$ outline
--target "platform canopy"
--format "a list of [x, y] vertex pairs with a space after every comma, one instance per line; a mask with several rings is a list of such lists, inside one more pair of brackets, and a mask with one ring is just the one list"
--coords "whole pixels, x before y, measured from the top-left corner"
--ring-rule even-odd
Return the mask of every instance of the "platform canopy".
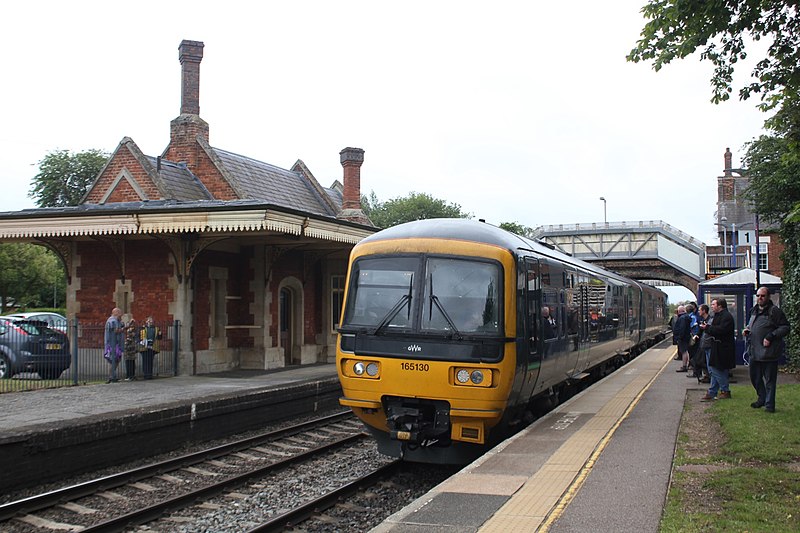
[[[756, 274], [755, 270], [748, 268], [741, 268], [737, 270], [700, 283], [701, 286], [713, 286], [750, 285], [756, 284]], [[782, 285], [782, 279], [778, 277], [765, 272], [759, 272], [759, 281], [760, 285]]]

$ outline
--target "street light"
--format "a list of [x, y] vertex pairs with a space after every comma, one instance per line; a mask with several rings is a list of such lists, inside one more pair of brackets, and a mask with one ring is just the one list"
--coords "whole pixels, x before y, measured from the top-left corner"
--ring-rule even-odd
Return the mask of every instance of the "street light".
[[[727, 258], [728, 254], [727, 239], [727, 225], [724, 223], [727, 222], [727, 217], [721, 217], [721, 223], [715, 223], [715, 225], [723, 228], [723, 258]], [[725, 266], [731, 266], [730, 265]]]
[[605, 198], [603, 197], [598, 198], [604, 203], [604, 224], [607, 224], [607, 203]]

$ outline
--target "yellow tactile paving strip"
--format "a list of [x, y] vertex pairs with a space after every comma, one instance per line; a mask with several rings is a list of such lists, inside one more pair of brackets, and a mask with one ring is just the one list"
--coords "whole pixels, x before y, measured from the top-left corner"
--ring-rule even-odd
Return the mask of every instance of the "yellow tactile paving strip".
[[[672, 358], [674, 350], [671, 346], [664, 349], [651, 349], [588, 391], [561, 406], [556, 416], [566, 413], [592, 415], [581, 428], [574, 432], [547, 460], [537, 472], [523, 482], [509, 500], [479, 529], [481, 533], [508, 532], [543, 532], [561, 513], [577, 491], [611, 436], [655, 378]], [[508, 495], [507, 491], [520, 481], [521, 476], [499, 476], [496, 483], [488, 483], [488, 477], [474, 472], [463, 474], [467, 479], [457, 481], [458, 476], [441, 487], [441, 491], [460, 492], [459, 487], [471, 493]], [[525, 460], [525, 455], [520, 455], [520, 460]]]

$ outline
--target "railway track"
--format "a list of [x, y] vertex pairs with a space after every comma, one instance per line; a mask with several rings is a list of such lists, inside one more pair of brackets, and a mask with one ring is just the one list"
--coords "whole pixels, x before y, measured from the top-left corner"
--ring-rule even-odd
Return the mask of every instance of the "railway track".
[[[201, 521], [208, 511], [228, 507], [244, 518], [245, 527], [235, 526], [235, 530], [275, 531], [335, 502], [345, 492], [352, 491], [385, 470], [388, 459], [366, 458], [373, 446], [367, 442], [360, 423], [348, 412], [331, 416], [111, 475], [8, 503], [0, 506], [0, 527], [3, 531], [25, 533], [29, 531], [124, 531], [146, 523], [149, 531], [173, 531], [178, 523], [189, 526], [194, 519]], [[325, 476], [331, 483], [314, 483], [313, 478], [332, 465], [354, 465], [348, 472], [334, 471]], [[291, 497], [301, 480], [305, 496]], [[277, 494], [287, 495], [289, 503], [273, 497]], [[252, 503], [253, 511], [248, 516], [248, 501]]]

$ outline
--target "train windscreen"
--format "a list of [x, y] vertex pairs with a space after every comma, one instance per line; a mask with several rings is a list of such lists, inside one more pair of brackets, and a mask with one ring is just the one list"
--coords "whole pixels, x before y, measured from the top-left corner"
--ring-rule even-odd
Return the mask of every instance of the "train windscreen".
[[451, 336], [496, 335], [501, 331], [500, 316], [501, 297], [499, 292], [501, 271], [498, 263], [470, 259], [416, 256], [412, 257], [374, 257], [358, 259], [354, 264], [342, 328], [354, 327], [375, 334], [387, 331], [413, 331], [427, 334]]

